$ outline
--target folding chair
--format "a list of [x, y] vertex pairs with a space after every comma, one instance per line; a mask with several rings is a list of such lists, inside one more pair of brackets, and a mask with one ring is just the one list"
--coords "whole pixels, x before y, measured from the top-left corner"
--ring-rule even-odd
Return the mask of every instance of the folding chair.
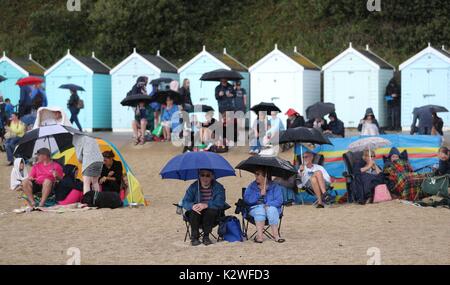
[[[256, 228], [256, 224], [254, 218], [249, 214], [250, 210], [250, 206], [249, 206], [245, 204], [243, 208], [242, 210], [241, 208], [242, 222], [243, 233], [244, 237], [248, 240], [251, 239], [257, 234], [257, 230], [255, 230], [253, 234], [249, 237], [248, 235], [249, 225], [250, 224], [254, 225]], [[280, 222], [279, 220], [278, 229], [278, 235], [281, 236], [281, 227], [284, 214], [284, 211], [285, 207], [289, 205], [293, 201], [283, 201], [283, 203], [281, 207], [281, 212], [279, 216]], [[265, 225], [265, 226], [263, 230], [263, 234], [268, 238], [274, 241], [275, 237], [269, 232], [270, 226], [268, 223], [268, 221], [266, 218]], [[247, 188], [242, 188], [242, 200], [240, 201], [244, 201], [244, 197], [246, 189]], [[235, 204], [238, 206], [239, 202]]]
[[[177, 214], [181, 215], [185, 224], [186, 228], [186, 231], [184, 241], [185, 243], [188, 239], [190, 240], [192, 236], [191, 235], [191, 227], [189, 218], [187, 214], [188, 212], [181, 206], [177, 204], [172, 204], [177, 207]], [[213, 228], [218, 227], [222, 219], [224, 219], [226, 215], [225, 211], [232, 207], [227, 204], [225, 204], [225, 208], [224, 209], [220, 209], [217, 217], [215, 222], [214, 223]], [[220, 236], [218, 235], [214, 235], [211, 231], [211, 235], [218, 243], [220, 240]], [[199, 236], [201, 239], [204, 235], [203, 229], [200, 226], [200, 236]]]
[[348, 197], [348, 203], [352, 203], [354, 201], [353, 192], [351, 188], [352, 183], [355, 178], [355, 174], [354, 167], [356, 162], [361, 160], [363, 155], [363, 152], [348, 152], [344, 154], [343, 153], [343, 158], [346, 170], [343, 174], [344, 177], [346, 181], [346, 186]]

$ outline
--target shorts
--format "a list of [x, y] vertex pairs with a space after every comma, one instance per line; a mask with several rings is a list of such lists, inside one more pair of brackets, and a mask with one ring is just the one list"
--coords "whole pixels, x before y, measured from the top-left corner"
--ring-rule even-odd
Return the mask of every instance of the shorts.
[[85, 169], [82, 174], [83, 176], [92, 177], [100, 177], [101, 175], [102, 170], [103, 166], [103, 162], [94, 162]]
[[[304, 186], [305, 189], [310, 189], [312, 190], [313, 188], [311, 182], [311, 180], [308, 180], [306, 184]], [[328, 190], [331, 186], [331, 183], [327, 181], [325, 181], [326, 190], [327, 188]]]
[[42, 189], [43, 187], [42, 185], [37, 183], [33, 181], [32, 184], [32, 191], [33, 195], [40, 193], [42, 193]]

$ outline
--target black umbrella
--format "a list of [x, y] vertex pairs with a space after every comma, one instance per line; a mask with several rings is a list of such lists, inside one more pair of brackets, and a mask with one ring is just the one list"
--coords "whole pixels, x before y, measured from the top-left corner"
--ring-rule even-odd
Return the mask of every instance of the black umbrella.
[[162, 104], [166, 104], [167, 98], [169, 97], [173, 99], [175, 105], [180, 105], [184, 103], [184, 101], [182, 98], [180, 93], [171, 90], [167, 90], [165, 91], [159, 91], [154, 94], [151, 98], [152, 98], [154, 103], [155, 102]]
[[51, 152], [64, 151], [72, 147], [73, 147], [72, 140], [74, 134], [83, 134], [83, 133], [71, 127], [60, 125], [50, 125], [35, 129], [28, 132], [21, 138], [15, 150], [14, 155], [16, 157], [21, 157], [27, 159], [31, 158], [40, 148], [48, 148]]
[[448, 109], [442, 106], [434, 105], [428, 105], [417, 108], [415, 108], [413, 112], [414, 115], [418, 115], [420, 113], [424, 112], [428, 112], [432, 113], [433, 112], [440, 113], [444, 113], [449, 112]]
[[257, 114], [259, 114], [259, 112], [267, 112], [269, 115], [272, 111], [281, 112], [281, 110], [275, 105], [276, 104], [263, 102], [259, 104], [252, 107], [251, 110], [255, 112]]
[[0, 75], [0, 83], [6, 80], [8, 79]]
[[224, 79], [227, 80], [236, 81], [244, 79], [242, 75], [238, 72], [230, 70], [222, 69], [219, 69], [203, 74], [201, 78], [199, 79], [202, 81], [220, 81]]
[[141, 94], [137, 94], [135, 95], [127, 96], [126, 98], [121, 101], [121, 105], [124, 106], [136, 107], [141, 102], [145, 102], [143, 103], [149, 104], [155, 100], [152, 99], [154, 98], [147, 95]]
[[82, 87], [74, 84], [65, 84], [58, 87], [61, 89], [65, 89], [79, 91], [84, 91], [86, 90]]
[[326, 115], [331, 114], [329, 113], [335, 112], [335, 105], [332, 103], [323, 103], [319, 102], [307, 108], [306, 113], [307, 117], [309, 120], [318, 118], [322, 118]]
[[166, 78], [163, 77], [155, 79], [150, 82], [151, 85], [160, 85], [162, 83], [170, 83], [174, 80], [170, 78]]
[[331, 141], [327, 138], [323, 136], [321, 132], [316, 129], [312, 128], [299, 127], [297, 128], [289, 129], [280, 133], [280, 139], [279, 144], [290, 143], [309, 143], [323, 145], [325, 144], [332, 145]]
[[293, 165], [289, 162], [285, 160], [278, 157], [272, 156], [253, 156], [242, 162], [235, 168], [253, 173], [258, 169], [262, 168], [269, 172], [269, 175], [279, 177], [289, 177], [297, 173], [297, 172]]
[[205, 113], [214, 111], [214, 108], [210, 106], [206, 105], [194, 105], [192, 109], [190, 109], [189, 113]]

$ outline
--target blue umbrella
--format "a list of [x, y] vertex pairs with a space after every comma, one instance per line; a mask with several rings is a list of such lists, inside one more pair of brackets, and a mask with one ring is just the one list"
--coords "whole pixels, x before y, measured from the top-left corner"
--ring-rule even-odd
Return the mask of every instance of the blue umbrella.
[[86, 90], [82, 87], [74, 84], [65, 84], [58, 87], [61, 89], [66, 89], [78, 91], [84, 91]]
[[173, 179], [186, 181], [189, 180], [194, 180], [199, 178], [199, 171], [203, 169], [211, 170], [214, 174], [215, 179], [230, 176], [235, 176], [235, 171], [231, 165], [221, 156], [217, 154], [209, 152], [191, 152], [179, 155], [170, 160], [162, 170], [160, 173], [162, 179]]

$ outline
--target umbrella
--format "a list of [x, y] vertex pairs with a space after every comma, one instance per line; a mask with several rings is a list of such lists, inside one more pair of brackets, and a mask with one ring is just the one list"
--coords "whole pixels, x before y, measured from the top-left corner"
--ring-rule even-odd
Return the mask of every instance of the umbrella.
[[218, 69], [213, 71], [203, 74], [200, 79], [202, 81], [220, 81], [224, 79], [229, 80], [236, 81], [244, 79], [242, 75], [238, 72], [230, 70], [222, 69]]
[[332, 103], [323, 103], [319, 102], [309, 107], [308, 107], [306, 111], [306, 115], [309, 120], [319, 118], [323, 118], [324, 116], [333, 112], [335, 112], [335, 105]]
[[49, 148], [51, 152], [59, 151], [63, 151], [69, 148], [73, 147], [72, 140], [74, 134], [83, 134], [83, 133], [71, 127], [60, 125], [49, 125], [51, 126], [46, 126], [35, 129], [28, 132], [20, 139], [14, 153], [14, 157], [20, 157], [28, 159], [32, 157], [39, 149], [44, 147]]
[[16, 84], [17, 85], [21, 87], [31, 85], [39, 84], [44, 82], [45, 81], [41, 78], [32, 76], [28, 76], [30, 77], [23, 78], [17, 81]]
[[414, 115], [418, 115], [419, 113], [426, 112], [430, 112], [443, 113], [449, 112], [448, 109], [442, 106], [434, 105], [427, 105], [417, 108], [415, 108], [413, 112]]
[[210, 106], [206, 105], [194, 105], [192, 109], [191, 108], [190, 113], [205, 113], [214, 111], [214, 108]]
[[279, 144], [288, 143], [309, 143], [323, 145], [325, 144], [332, 145], [331, 141], [327, 138], [323, 136], [321, 132], [316, 129], [312, 128], [299, 127], [297, 128], [289, 129], [280, 133], [280, 139]]
[[65, 84], [58, 87], [61, 89], [65, 89], [77, 91], [84, 91], [86, 90], [82, 87], [74, 84]]
[[138, 94], [134, 95], [128, 96], [120, 102], [122, 106], [127, 106], [136, 107], [140, 102], [144, 102], [147, 104], [153, 102], [153, 98], [147, 95], [141, 94]]
[[252, 107], [251, 110], [255, 112], [257, 114], [259, 114], [259, 112], [267, 112], [269, 115], [272, 111], [281, 112], [281, 110], [273, 103], [269, 103], [263, 102], [259, 104]]
[[289, 162], [285, 160], [278, 157], [272, 156], [253, 156], [243, 161], [235, 168], [253, 173], [258, 169], [262, 168], [267, 170], [272, 176], [281, 177], [289, 177], [297, 173], [297, 172], [293, 165]]
[[150, 82], [151, 85], [160, 85], [162, 83], [170, 83], [174, 80], [170, 78], [166, 78], [163, 77], [155, 79]]
[[160, 172], [162, 179], [171, 179], [182, 180], [184, 181], [198, 179], [200, 170], [204, 169], [211, 170], [214, 174], [215, 179], [230, 176], [235, 176], [235, 171], [231, 165], [221, 156], [217, 154], [209, 152], [190, 152], [188, 153], [182, 154], [172, 158]]
[[164, 91], [159, 91], [157, 92], [151, 97], [153, 102], [156, 102], [162, 104], [166, 104], [167, 98], [170, 97], [174, 100], [174, 104], [179, 105], [184, 103], [181, 97], [181, 94], [175, 91], [171, 90], [168, 90]]
[[386, 139], [378, 137], [369, 137], [358, 140], [352, 143], [348, 146], [348, 150], [352, 152], [360, 152], [365, 150], [369, 150], [369, 154], [372, 150], [379, 148], [385, 147], [391, 145], [390, 141]]
[[0, 75], [0, 83], [7, 80], [8, 79]]

